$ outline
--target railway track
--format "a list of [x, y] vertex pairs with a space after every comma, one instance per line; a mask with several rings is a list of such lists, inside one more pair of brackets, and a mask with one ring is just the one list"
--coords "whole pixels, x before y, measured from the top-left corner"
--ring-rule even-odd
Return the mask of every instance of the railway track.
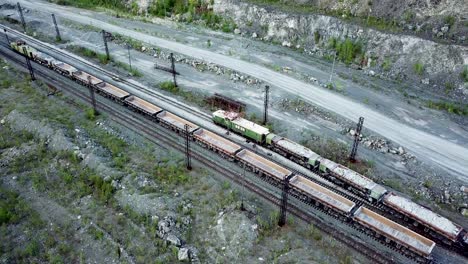
[[[178, 108], [189, 112], [206, 121], [211, 122], [211, 117], [210, 115], [193, 108], [160, 94], [143, 87], [125, 79], [120, 79], [119, 83], [122, 83], [134, 89], [152, 96], [159, 100], [172, 105]], [[302, 174], [304, 176], [318, 184], [351, 200], [357, 204], [364, 205], [371, 210], [382, 213], [378, 206], [373, 204], [349, 191], [346, 190], [338, 186], [333, 182], [312, 172], [309, 172], [314, 174], [315, 176], [325, 180], [331, 184], [326, 184], [322, 181], [308, 175]], [[72, 60], [77, 61], [77, 58], [67, 53], [43, 43], [40, 41], [19, 32], [13, 30], [6, 26], [0, 25], [0, 28], [7, 29], [9, 33], [12, 33], [21, 38], [24, 38], [38, 46], [50, 52], [59, 54]], [[81, 60], [79, 62], [96, 71], [112, 79], [117, 75], [85, 61]], [[248, 144], [242, 144], [244, 148], [248, 149], [267, 159], [271, 159], [271, 157], [258, 152], [253, 147]], [[288, 164], [281, 163], [281, 165], [291, 171], [296, 171], [296, 170], [287, 165]], [[231, 140], [233, 139], [227, 138], [222, 134], [214, 133], [226, 139]], [[10, 47], [5, 43], [6, 48]]]
[[[401, 219], [397, 218], [385, 211], [382, 204], [375, 204], [368, 201], [364, 198], [360, 197], [352, 192], [340, 187], [333, 182], [323, 177], [329, 184], [327, 184], [315, 178], [305, 174], [301, 174], [313, 182], [334, 192], [354, 202], [359, 206], [363, 206], [382, 215], [388, 216], [388, 218], [395, 220], [415, 231], [419, 231]], [[210, 115], [204, 113], [159, 94], [126, 80], [121, 80], [121, 82], [133, 88], [157, 98], [161, 101], [163, 101], [183, 110], [188, 111], [202, 119], [211, 122]], [[56, 53], [73, 60], [78, 60], [83, 64], [113, 79], [115, 75], [94, 65], [80, 60], [73, 56], [49, 46], [32, 38], [26, 36], [26, 38], [37, 45], [52, 52]], [[254, 150], [249, 145], [243, 145], [246, 149]], [[268, 159], [271, 159], [264, 154], [255, 152], [258, 154]], [[25, 36], [20, 33], [14, 33], [24, 38]], [[295, 171], [288, 166], [282, 165], [286, 168]], [[231, 140], [222, 135], [218, 134], [220, 136], [229, 140]], [[449, 246], [445, 248], [451, 249]], [[0, 27], [5, 27], [0, 24]]]
[[[157, 124], [145, 122], [141, 120], [141, 115], [137, 114], [137, 116], [117, 108], [115, 104], [112, 108], [106, 104], [100, 104], [99, 108], [105, 112], [117, 123], [131, 130], [135, 131], [157, 145], [161, 145], [161, 142], [179, 151], [184, 152], [184, 146], [174, 139], [170, 137], [166, 133], [159, 131], [162, 127], [156, 128]], [[334, 234], [335, 238], [346, 244], [365, 255], [377, 263], [391, 263], [394, 261], [388, 256], [384, 255], [353, 239], [347, 234], [321, 222], [309, 212], [294, 204], [290, 204], [288, 210], [291, 214], [308, 223], [312, 223], [325, 232], [330, 234]], [[274, 205], [280, 206], [281, 200], [265, 190], [260, 186], [254, 182], [244, 177], [240, 177], [240, 175], [220, 166], [214, 165], [218, 163], [211, 160], [201, 153], [196, 152], [192, 152], [193, 158], [205, 166], [225, 176], [240, 186], [242, 185], [249, 190], [263, 198]], [[50, 77], [43, 69], [37, 70], [35, 71], [39, 73], [41, 78], [57, 87], [67, 87], [62, 89], [83, 101], [90, 103], [91, 99], [84, 95], [65, 85], [61, 85], [58, 81]], [[25, 68], [26, 67], [24, 62], [1, 50], [0, 54]], [[322, 210], [321, 211], [329, 215], [326, 211]], [[359, 231], [364, 234], [369, 235], [360, 230]], [[398, 251], [394, 248], [390, 249]], [[69, 102], [74, 102], [70, 99]]]

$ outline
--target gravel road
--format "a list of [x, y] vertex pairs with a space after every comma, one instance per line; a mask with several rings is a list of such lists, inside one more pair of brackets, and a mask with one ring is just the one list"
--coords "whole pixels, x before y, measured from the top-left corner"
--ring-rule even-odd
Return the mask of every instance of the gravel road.
[[252, 76], [272, 85], [273, 87], [284, 90], [302, 97], [308, 101], [351, 120], [357, 120], [359, 116], [364, 116], [367, 128], [403, 146], [420, 158], [432, 163], [436, 163], [441, 167], [452, 173], [462, 181], [468, 182], [468, 149], [464, 146], [460, 146], [452, 142], [411, 127], [370, 109], [366, 106], [320, 87], [305, 83], [262, 66], [180, 43], [163, 39], [117, 26], [92, 18], [94, 13], [85, 11], [77, 12], [68, 8], [41, 2], [19, 1], [24, 7], [47, 12], [53, 12], [57, 15], [81, 23], [95, 26], [110, 32], [116, 32], [150, 44], [189, 56], [221, 65]]

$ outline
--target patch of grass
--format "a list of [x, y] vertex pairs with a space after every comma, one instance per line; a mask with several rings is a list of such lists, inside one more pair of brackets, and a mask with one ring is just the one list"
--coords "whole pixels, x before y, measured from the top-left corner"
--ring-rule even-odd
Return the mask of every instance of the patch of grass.
[[337, 54], [337, 59], [347, 64], [353, 63], [354, 59], [355, 59], [363, 54], [363, 49], [362, 45], [359, 41], [354, 42], [348, 38], [347, 37], [344, 41], [340, 41], [334, 38], [331, 38], [329, 42], [329, 47], [335, 50]]
[[94, 109], [92, 108], [88, 108], [87, 110], [86, 108], [85, 114], [86, 118], [91, 121], [95, 121], [96, 117], [96, 113]]
[[110, 61], [110, 59], [108, 59], [106, 54], [100, 53], [97, 52], [92, 50], [85, 47], [78, 46], [74, 45], [70, 45], [72, 46], [68, 46], [68, 50], [69, 49], [73, 52], [78, 54], [89, 58], [93, 58], [98, 59], [100, 63], [104, 64], [108, 64]]
[[316, 30], [314, 33], [314, 39], [315, 45], [318, 45], [320, 42], [321, 37], [320, 32]]
[[468, 82], [468, 66], [465, 66], [463, 70], [460, 74], [460, 78], [465, 82]]
[[433, 101], [429, 100], [428, 102], [427, 100], [426, 106], [432, 109], [441, 110], [447, 111], [449, 113], [453, 113], [457, 115], [464, 116], [468, 116], [468, 105], [466, 105], [456, 104], [451, 102], [437, 101]]
[[118, 67], [122, 68], [128, 71], [130, 74], [131, 75], [135, 77], [142, 77], [143, 75], [137, 68], [133, 67], [126, 63], [115, 61], [114, 64]]
[[386, 58], [382, 64], [382, 69], [385, 71], [390, 71], [391, 67], [391, 60], [387, 58], [387, 60]]
[[422, 76], [424, 72], [424, 65], [420, 62], [419, 61], [417, 62], [413, 65], [413, 69], [416, 74], [420, 76]]
[[179, 86], [176, 87], [173, 82], [169, 81], [165, 81], [158, 84], [156, 87], [169, 92], [175, 95], [180, 96], [185, 100], [188, 102], [190, 102], [202, 107], [207, 107], [207, 98], [204, 94], [184, 90]]
[[431, 188], [433, 186], [433, 182], [429, 180], [426, 180], [423, 184], [423, 186], [427, 188]]
[[449, 15], [444, 18], [444, 22], [450, 26], [451, 27], [455, 24], [456, 20], [456, 18], [454, 16], [450, 15]]

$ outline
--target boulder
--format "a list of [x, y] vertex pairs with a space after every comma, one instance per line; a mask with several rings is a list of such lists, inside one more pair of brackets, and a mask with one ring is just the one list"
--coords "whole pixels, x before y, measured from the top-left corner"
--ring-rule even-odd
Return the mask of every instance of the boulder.
[[188, 248], [180, 248], [178, 254], [178, 260], [181, 261], [188, 261], [190, 256], [190, 252]]
[[181, 242], [179, 238], [173, 234], [169, 234], [166, 239], [166, 241], [167, 241], [175, 246], [179, 247], [180, 245], [181, 247]]
[[236, 28], [234, 31], [234, 34], [240, 34], [241, 33], [240, 29]]
[[256, 32], [253, 32], [252, 34], [252, 38], [257, 38], [258, 36]]

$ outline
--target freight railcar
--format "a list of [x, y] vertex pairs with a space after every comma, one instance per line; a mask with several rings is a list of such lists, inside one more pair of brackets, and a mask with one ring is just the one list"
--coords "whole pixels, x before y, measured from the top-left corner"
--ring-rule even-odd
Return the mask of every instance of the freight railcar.
[[130, 96], [130, 93], [127, 92], [121, 89], [116, 87], [113, 85], [106, 82], [101, 82], [103, 83], [100, 83], [95, 86], [97, 93], [98, 93], [110, 99], [118, 102], [122, 104], [124, 99]]
[[156, 114], [157, 114], [163, 111], [162, 109], [138, 97], [131, 95], [125, 99], [126, 104], [134, 110], [147, 115], [153, 118], [156, 118]]
[[177, 133], [181, 133], [185, 134], [185, 125], [188, 125], [188, 132], [191, 133], [198, 129], [200, 127], [178, 116], [167, 111], [163, 111], [159, 113], [158, 112], [157, 117], [160, 123], [164, 126], [176, 132]]
[[213, 113], [213, 121], [217, 124], [221, 126], [225, 127], [229, 130], [239, 134], [249, 139], [254, 141], [259, 144], [265, 143], [266, 137], [270, 132], [268, 128], [259, 125], [255, 123], [241, 117], [237, 113], [231, 112], [227, 112], [223, 110], [219, 110]]
[[355, 208], [356, 204], [348, 199], [329, 190], [300, 175], [296, 175], [290, 179], [289, 184], [292, 188], [291, 194], [307, 203], [309, 203], [322, 208], [329, 213], [340, 217], [344, 220], [352, 215], [353, 208]]
[[272, 149], [276, 152], [309, 169], [314, 170], [318, 168], [320, 155], [309, 149], [293, 141], [283, 137], [277, 135], [273, 133], [271, 133], [266, 136], [266, 143], [268, 147]]
[[216, 152], [224, 158], [228, 158], [229, 160], [234, 161], [236, 153], [242, 149], [241, 147], [233, 142], [205, 129], [197, 129], [193, 134], [194, 140], [198, 143], [204, 147]]
[[73, 78], [73, 73], [79, 71], [76, 68], [66, 63], [59, 61], [53, 61], [52, 64], [53, 65], [52, 67], [53, 69], [61, 74], [70, 78]]
[[410, 200], [390, 192], [383, 199], [383, 203], [390, 208], [392, 213], [397, 213], [403, 216], [407, 221], [411, 221], [415, 224], [423, 226], [426, 232], [450, 245], [459, 242], [463, 243], [463, 228], [444, 217], [439, 215], [432, 211]]
[[248, 150], [244, 149], [236, 153], [237, 161], [248, 169], [259, 175], [262, 179], [275, 185], [281, 185], [284, 179], [292, 174], [292, 172], [285, 168], [252, 152]]
[[72, 72], [72, 77], [78, 82], [84, 85], [88, 85], [92, 87], [94, 87], [98, 84], [102, 83], [103, 81], [100, 79], [86, 72], [79, 70]]
[[360, 207], [353, 213], [353, 220], [361, 226], [365, 227], [368, 229], [372, 230], [375, 237], [380, 239], [385, 242], [394, 244], [393, 246], [399, 249], [405, 253], [415, 257], [419, 256], [426, 260], [431, 258], [431, 253], [435, 246], [435, 243], [431, 240], [424, 237], [370, 210], [364, 207]]
[[337, 182], [337, 180], [342, 183], [351, 190], [357, 190], [363, 196], [367, 197], [369, 200], [374, 202], [379, 200], [388, 191], [384, 187], [376, 183], [370, 179], [340, 164], [338, 164], [330, 160], [323, 158], [319, 158], [319, 165], [321, 173], [332, 180], [332, 181]]

